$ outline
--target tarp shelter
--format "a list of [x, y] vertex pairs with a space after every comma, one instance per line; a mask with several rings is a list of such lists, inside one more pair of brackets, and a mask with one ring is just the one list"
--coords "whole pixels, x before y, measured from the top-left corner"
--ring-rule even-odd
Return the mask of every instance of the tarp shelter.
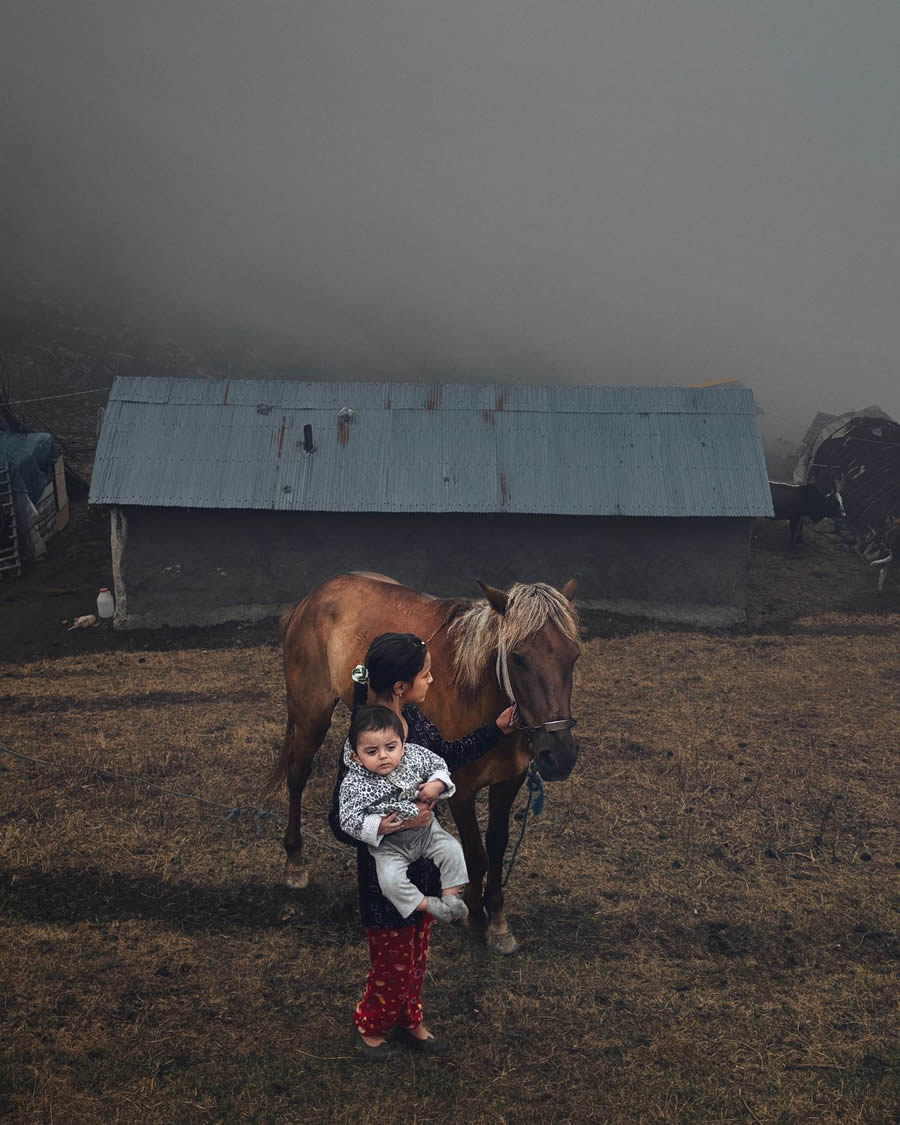
[[[18, 533], [18, 553], [21, 559], [40, 557], [46, 552], [46, 542], [68, 520], [68, 502], [65, 484], [63, 461], [56, 441], [50, 433], [21, 433], [0, 431], [0, 466], [6, 466]], [[8, 554], [3, 548], [11, 542], [9, 523], [13, 514], [7, 511], [0, 534], [4, 541], [0, 546], [0, 554]]]
[[817, 414], [804, 439], [803, 449], [795, 474], [795, 483], [812, 482], [827, 490], [839, 481], [848, 521], [861, 533], [882, 533], [886, 519], [900, 518], [900, 425], [878, 407], [870, 407], [862, 411], [847, 412], [839, 416]]

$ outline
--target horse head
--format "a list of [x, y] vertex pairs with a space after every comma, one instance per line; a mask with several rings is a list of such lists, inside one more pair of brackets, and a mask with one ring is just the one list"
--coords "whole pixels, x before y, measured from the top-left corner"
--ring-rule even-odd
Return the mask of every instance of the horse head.
[[574, 666], [580, 651], [577, 616], [572, 604], [578, 579], [572, 577], [560, 591], [546, 584], [516, 584], [506, 592], [479, 582], [488, 604], [497, 618], [497, 678], [508, 699], [516, 704], [521, 729], [528, 739], [536, 767], [545, 780], [562, 780], [569, 776], [577, 760], [578, 746], [572, 732], [576, 721], [570, 716]]

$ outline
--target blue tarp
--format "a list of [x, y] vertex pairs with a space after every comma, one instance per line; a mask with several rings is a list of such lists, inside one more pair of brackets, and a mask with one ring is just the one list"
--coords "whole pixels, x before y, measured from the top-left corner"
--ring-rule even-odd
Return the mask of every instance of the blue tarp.
[[51, 478], [54, 465], [59, 456], [59, 449], [53, 436], [48, 433], [11, 433], [0, 430], [0, 464], [8, 462], [13, 492], [25, 492], [35, 505]]

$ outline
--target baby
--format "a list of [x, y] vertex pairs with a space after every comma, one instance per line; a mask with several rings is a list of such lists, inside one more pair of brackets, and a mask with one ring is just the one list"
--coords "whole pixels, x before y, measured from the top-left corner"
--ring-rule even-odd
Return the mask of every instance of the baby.
[[[341, 829], [367, 845], [374, 858], [381, 891], [405, 919], [416, 911], [426, 911], [440, 921], [449, 922], [466, 917], [468, 910], [459, 894], [468, 877], [461, 844], [440, 826], [434, 816], [423, 828], [406, 828], [403, 823], [418, 816], [424, 808], [432, 808], [438, 799], [449, 798], [455, 790], [444, 759], [415, 743], [404, 744], [404, 729], [400, 717], [387, 707], [365, 706], [354, 709], [343, 757], [348, 770], [340, 786], [338, 810]], [[441, 871], [442, 897], [423, 896], [407, 876], [408, 865], [421, 857], [429, 857]]]

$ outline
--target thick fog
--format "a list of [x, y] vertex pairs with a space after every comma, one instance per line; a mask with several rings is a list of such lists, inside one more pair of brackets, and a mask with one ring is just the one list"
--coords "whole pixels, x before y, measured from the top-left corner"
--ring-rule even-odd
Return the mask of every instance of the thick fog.
[[206, 334], [248, 332], [317, 376], [665, 383], [737, 378], [755, 390], [768, 432], [801, 433], [817, 408], [836, 412], [876, 403], [899, 418], [898, 325], [900, 314], [900, 7], [895, 0], [443, 0], [161, 0], [19, 0], [4, 5], [1, 53], [3, 272], [12, 286], [63, 285], [103, 305], [176, 309]]

